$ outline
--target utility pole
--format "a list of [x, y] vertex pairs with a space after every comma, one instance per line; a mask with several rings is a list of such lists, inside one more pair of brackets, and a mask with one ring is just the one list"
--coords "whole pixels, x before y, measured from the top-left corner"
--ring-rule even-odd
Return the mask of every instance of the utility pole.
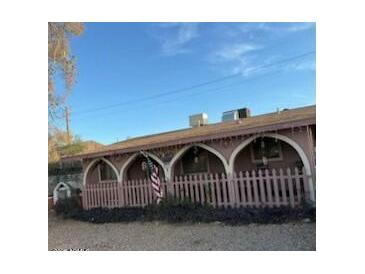
[[66, 129], [68, 140], [67, 139], [69, 145], [71, 142], [70, 130], [69, 125], [69, 116], [70, 114], [69, 109], [66, 105], [65, 110], [65, 115]]

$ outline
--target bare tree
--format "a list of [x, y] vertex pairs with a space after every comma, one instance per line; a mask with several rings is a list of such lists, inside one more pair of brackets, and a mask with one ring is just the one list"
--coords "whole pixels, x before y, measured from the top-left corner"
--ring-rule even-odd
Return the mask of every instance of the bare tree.
[[[78, 22], [49, 22], [48, 25], [48, 110], [51, 121], [57, 116], [57, 112], [64, 103], [75, 81], [75, 73], [76, 69], [75, 64], [75, 58], [71, 55], [69, 41], [72, 36], [80, 36], [84, 29], [83, 24]], [[65, 91], [56, 93], [54, 82], [55, 74], [59, 72], [60, 73], [65, 83]]]

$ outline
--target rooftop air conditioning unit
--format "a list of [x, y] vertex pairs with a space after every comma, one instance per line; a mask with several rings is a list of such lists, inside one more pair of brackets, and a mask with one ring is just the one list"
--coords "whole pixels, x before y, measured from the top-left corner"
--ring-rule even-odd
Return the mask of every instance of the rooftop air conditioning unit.
[[240, 108], [242, 109], [238, 109], [238, 114], [240, 119], [247, 118], [251, 116], [250, 111], [250, 109], [248, 108]]
[[223, 112], [222, 116], [222, 120], [223, 122], [228, 121], [237, 120], [239, 118], [239, 114], [237, 110], [233, 110], [229, 111]]
[[200, 114], [190, 115], [189, 118], [189, 125], [192, 127], [197, 127], [205, 125], [209, 124], [208, 123], [208, 115], [205, 113], [198, 113]]
[[222, 121], [232, 121], [236, 120], [250, 117], [250, 110], [247, 108], [242, 108], [240, 109], [223, 112], [222, 117]]

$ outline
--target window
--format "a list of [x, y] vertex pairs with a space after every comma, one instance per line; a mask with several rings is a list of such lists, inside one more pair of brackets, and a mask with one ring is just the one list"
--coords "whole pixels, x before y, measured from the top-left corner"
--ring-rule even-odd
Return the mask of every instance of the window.
[[201, 153], [203, 152], [200, 148], [196, 147], [195, 147], [191, 149], [183, 156], [182, 161], [182, 169], [184, 174], [200, 173], [204, 173], [208, 172], [208, 155], [205, 153]]
[[103, 160], [99, 165], [99, 180], [102, 181], [117, 180], [114, 170], [106, 163]]
[[257, 163], [262, 163], [264, 158], [268, 161], [282, 160], [282, 153], [280, 143], [280, 141], [272, 138], [267, 138], [263, 137], [265, 138], [259, 138], [254, 141], [251, 146], [251, 150], [252, 162]]

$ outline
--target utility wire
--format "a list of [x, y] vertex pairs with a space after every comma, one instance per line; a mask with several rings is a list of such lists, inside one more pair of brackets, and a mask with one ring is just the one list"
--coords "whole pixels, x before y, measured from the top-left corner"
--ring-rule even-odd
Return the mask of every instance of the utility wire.
[[[223, 91], [232, 90], [232, 88], [245, 84], [248, 82], [267, 77], [280, 73], [280, 71], [274, 71], [274, 72], [267, 74], [262, 75], [247, 79], [223, 86], [209, 89], [201, 91], [200, 93], [195, 93], [189, 94], [189, 98], [194, 96], [198, 96], [203, 95], [207, 93], [212, 94], [219, 93]], [[188, 97], [182, 96], [184, 97], [173, 98], [152, 104], [145, 105], [141, 106], [144, 110], [147, 109], [158, 107], [167, 103], [173, 102], [176, 101], [182, 102], [183, 100], [187, 98]], [[101, 116], [99, 114], [86, 117], [80, 117], [82, 118], [76, 117], [77, 122], [87, 120], [92, 121], [89, 119], [93, 118], [92, 122], [93, 120], [94, 122], [94, 118], [103, 118], [106, 116], [113, 115], [111, 114], [121, 113], [118, 111], [114, 111], [106, 113]], [[127, 110], [123, 109], [123, 114], [126, 114], [135, 111], [135, 109], [131, 109]]]
[[[208, 85], [220, 82], [240, 76], [242, 76], [242, 73], [237, 73], [230, 75], [212, 80], [210, 81], [204, 82], [187, 87], [166, 92], [161, 93], [154, 95], [131, 100], [122, 102], [116, 104], [108, 105], [96, 108], [89, 109], [84, 111], [76, 112], [73, 115], [88, 113], [117, 107], [125, 105], [128, 105], [158, 98], [190, 90], [199, 88]], [[251, 72], [286, 63], [314, 54], [316, 51], [314, 50], [298, 55], [272, 63], [255, 67], [249, 72]]]

